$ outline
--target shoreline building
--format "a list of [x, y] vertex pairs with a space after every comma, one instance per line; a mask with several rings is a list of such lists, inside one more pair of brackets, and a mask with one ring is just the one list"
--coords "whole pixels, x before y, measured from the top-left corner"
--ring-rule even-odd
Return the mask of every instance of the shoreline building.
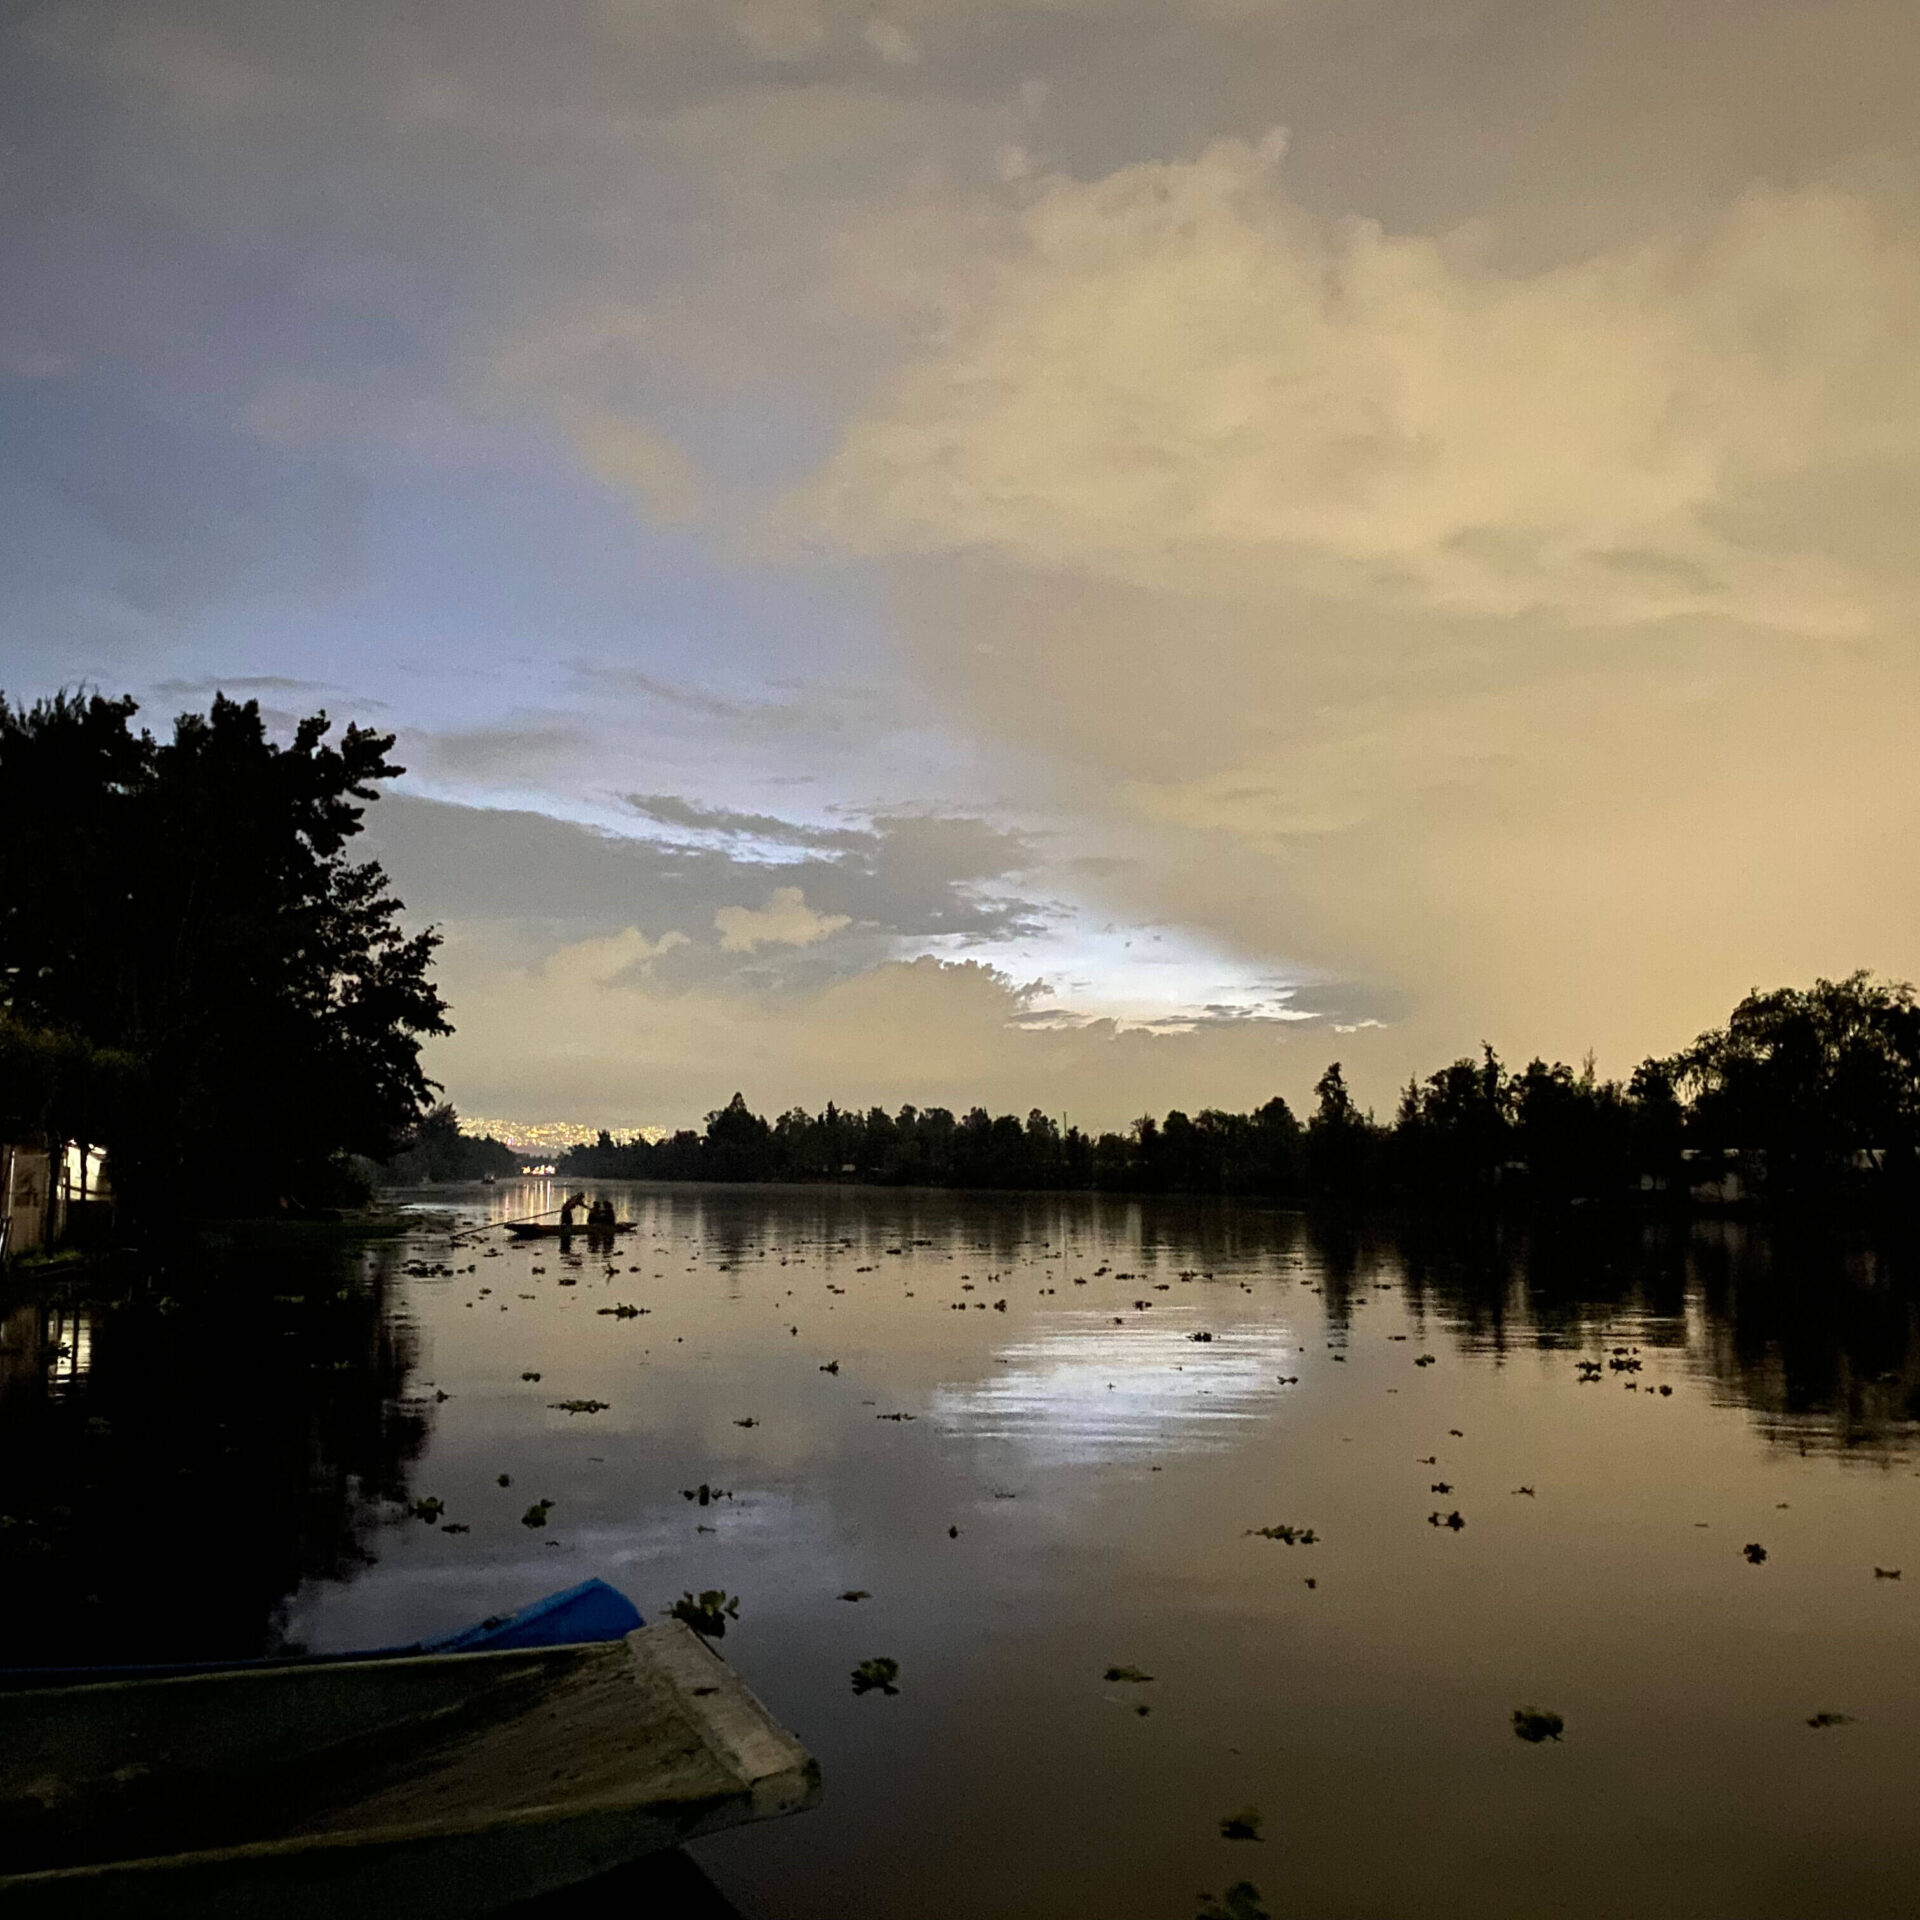
[[42, 1139], [0, 1143], [0, 1267], [27, 1255], [48, 1253], [72, 1241], [89, 1239], [112, 1218], [112, 1194], [106, 1171], [106, 1149], [86, 1143]]

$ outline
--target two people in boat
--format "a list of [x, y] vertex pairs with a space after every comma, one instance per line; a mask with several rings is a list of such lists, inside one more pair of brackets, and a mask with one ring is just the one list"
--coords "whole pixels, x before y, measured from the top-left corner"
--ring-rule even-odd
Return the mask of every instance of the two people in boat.
[[584, 1192], [576, 1192], [565, 1201], [560, 1210], [560, 1229], [563, 1240], [575, 1231], [575, 1212], [582, 1207], [586, 1208], [585, 1224], [590, 1245], [604, 1238], [609, 1245], [618, 1221], [612, 1201], [602, 1199], [588, 1204]]

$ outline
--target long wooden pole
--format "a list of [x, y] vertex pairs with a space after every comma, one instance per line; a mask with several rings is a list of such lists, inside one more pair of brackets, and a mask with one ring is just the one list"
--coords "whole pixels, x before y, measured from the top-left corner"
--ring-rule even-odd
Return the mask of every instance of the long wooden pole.
[[563, 1207], [556, 1207], [538, 1213], [487, 1222], [476, 1228], [460, 1230], [449, 1236], [450, 1242], [456, 1243], [466, 1238], [477, 1237], [485, 1232], [498, 1227], [541, 1220], [564, 1211]]

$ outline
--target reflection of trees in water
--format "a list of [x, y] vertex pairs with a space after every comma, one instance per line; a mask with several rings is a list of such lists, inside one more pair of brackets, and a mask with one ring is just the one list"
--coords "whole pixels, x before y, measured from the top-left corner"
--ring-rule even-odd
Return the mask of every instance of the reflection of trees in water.
[[1876, 1242], [1818, 1221], [1780, 1223], [1766, 1230], [1739, 1222], [1710, 1223], [1696, 1233], [1693, 1268], [1705, 1311], [1703, 1345], [1710, 1374], [1731, 1396], [1759, 1411], [1769, 1437], [1811, 1448], [1909, 1452], [1920, 1439], [1920, 1382], [1915, 1248], [1904, 1238]]
[[[1754, 1410], [1769, 1437], [1807, 1449], [1912, 1449], [1920, 1439], [1920, 1266], [1909, 1239], [1868, 1239], [1857, 1230], [1811, 1219], [1659, 1221], [1581, 1213], [1527, 1223], [1456, 1220], [1402, 1222], [1396, 1236], [1410, 1306], [1449, 1325], [1464, 1346], [1499, 1353], [1513, 1346], [1576, 1347], [1627, 1340], [1646, 1349], [1686, 1348], [1693, 1370], [1711, 1381], [1726, 1402]], [[1315, 1226], [1333, 1300], [1336, 1273], [1366, 1272], [1370, 1259], [1354, 1250], [1366, 1229]]]
[[640, 1235], [622, 1244], [647, 1253], [659, 1237], [697, 1240], [715, 1263], [758, 1262], [763, 1250], [816, 1254], [828, 1249], [856, 1252], [862, 1261], [922, 1242], [1005, 1265], [1054, 1253], [1097, 1264], [1104, 1259], [1153, 1259], [1196, 1268], [1269, 1258], [1284, 1262], [1301, 1244], [1303, 1227], [1299, 1214], [1252, 1203], [1180, 1195], [1127, 1197], [1089, 1193], [966, 1192], [957, 1190], [696, 1184], [673, 1186], [600, 1184], [621, 1195], [623, 1215], [641, 1222]]
[[407, 1467], [425, 1439], [425, 1420], [398, 1403], [413, 1357], [411, 1329], [391, 1315], [377, 1279], [352, 1279], [333, 1249], [295, 1262], [271, 1252], [278, 1296], [260, 1286], [260, 1262], [169, 1296], [147, 1289], [84, 1309], [56, 1301], [18, 1305], [0, 1327], [0, 1614], [8, 1659], [27, 1663], [246, 1656], [269, 1649], [279, 1607], [305, 1577], [344, 1577], [369, 1557], [364, 1543], [382, 1503], [402, 1496]]
[[1664, 1224], [1579, 1212], [1526, 1225], [1490, 1218], [1407, 1220], [1396, 1233], [1410, 1306], [1433, 1313], [1457, 1329], [1469, 1346], [1499, 1353], [1511, 1346], [1580, 1346], [1604, 1337], [1630, 1318], [1635, 1324], [1634, 1338], [1645, 1346], [1685, 1343], [1686, 1280], [1682, 1250]]

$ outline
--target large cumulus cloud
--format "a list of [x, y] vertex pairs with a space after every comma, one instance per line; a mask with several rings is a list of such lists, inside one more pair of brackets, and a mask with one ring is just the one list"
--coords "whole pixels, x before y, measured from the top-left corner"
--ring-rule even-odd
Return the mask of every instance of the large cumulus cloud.
[[923, 669], [1002, 735], [1049, 743], [1066, 784], [1101, 801], [1155, 857], [1114, 890], [1349, 977], [1402, 986], [1413, 1017], [1369, 1050], [1398, 1072], [1486, 1037], [1510, 1050], [1599, 1048], [1610, 1068], [1684, 1037], [1757, 979], [1920, 959], [1920, 916], [1891, 851], [1920, 823], [1920, 797], [1900, 744], [1920, 686], [1910, 649], [1920, 564], [1901, 530], [1920, 501], [1920, 252], [1888, 206], [1831, 187], [1751, 188], [1709, 214], [1567, 262], [1513, 268], [1485, 230], [1413, 237], [1311, 215], [1288, 196], [1280, 139], [1040, 186], [977, 309], [949, 340], [882, 379], [786, 523], [886, 563]]

